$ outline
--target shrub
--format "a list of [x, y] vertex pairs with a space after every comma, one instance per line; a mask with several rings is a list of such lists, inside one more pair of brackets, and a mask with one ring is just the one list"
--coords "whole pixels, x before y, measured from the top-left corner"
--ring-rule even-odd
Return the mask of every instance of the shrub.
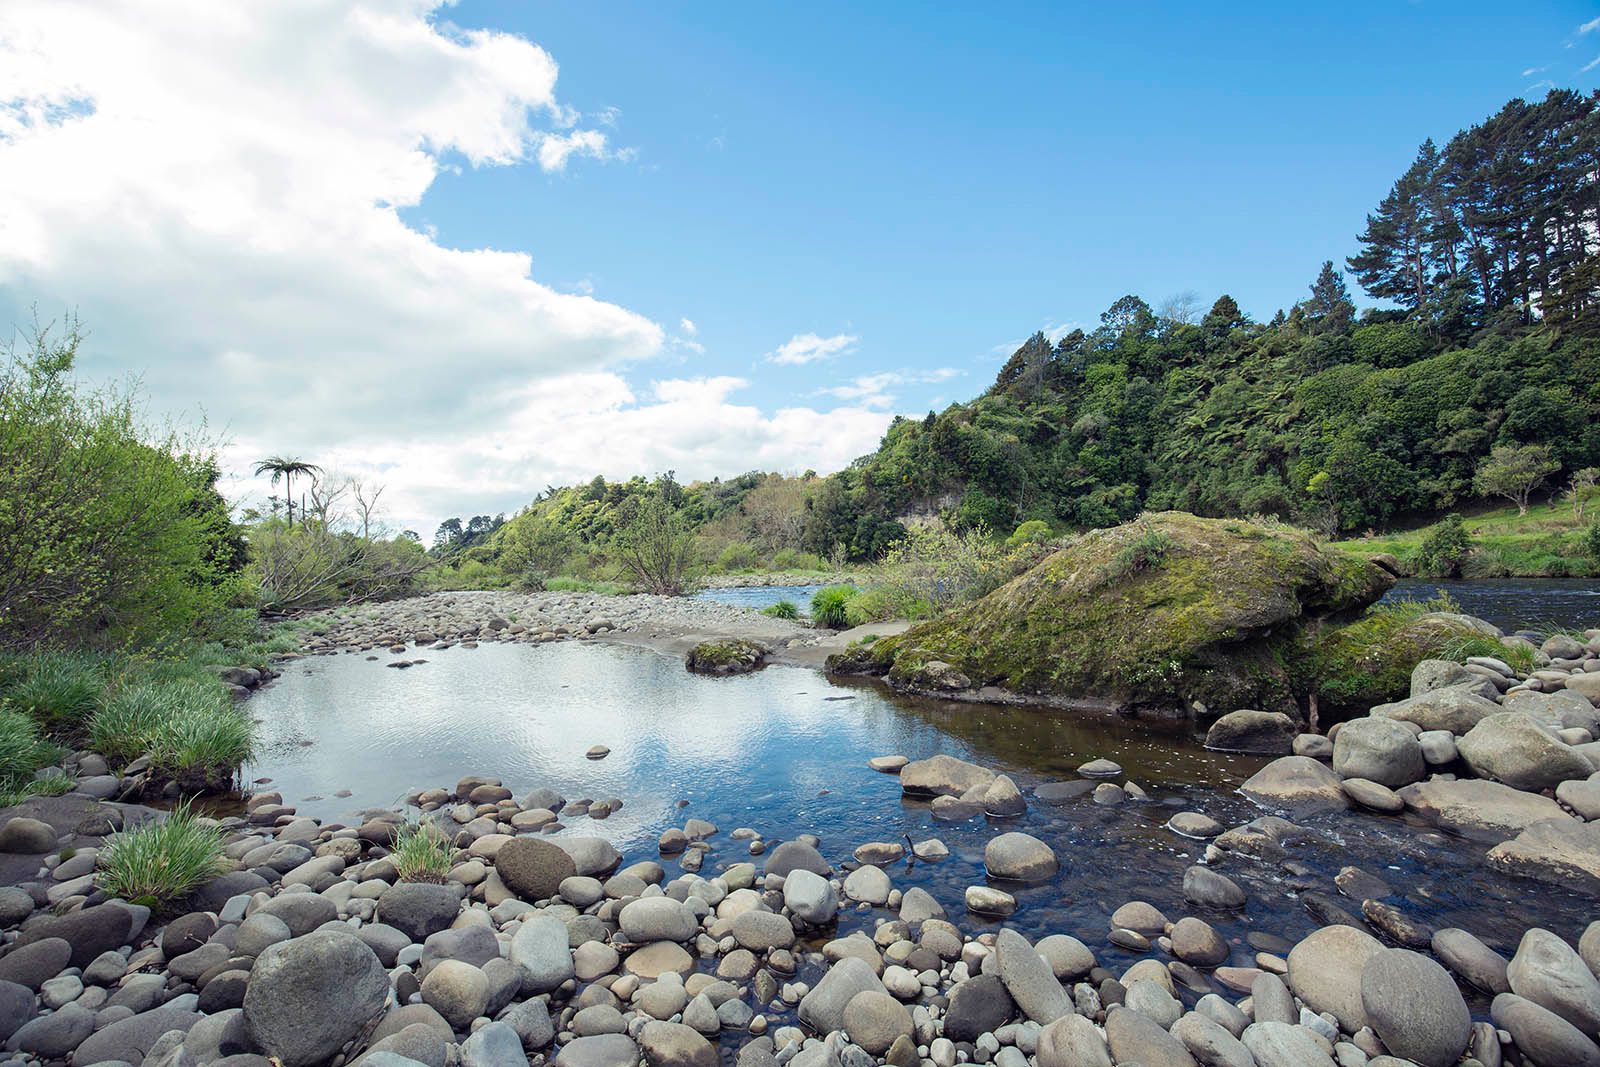
[[957, 532], [944, 525], [920, 527], [891, 545], [884, 558], [878, 588], [887, 599], [887, 608], [879, 617], [901, 616], [910, 618], [943, 610], [988, 594], [1014, 574], [997, 545], [980, 528]]
[[442, 883], [451, 867], [451, 846], [440, 830], [430, 823], [413, 823], [401, 828], [396, 834], [390, 858], [395, 866], [399, 881]]
[[[423, 574], [435, 563], [418, 544], [406, 538], [382, 539], [334, 529], [331, 524], [315, 520], [290, 527], [273, 518], [253, 528], [250, 535], [251, 558], [248, 575], [258, 588], [261, 607], [276, 610], [312, 608], [408, 596], [418, 590]], [[499, 576], [499, 570], [479, 565]]]
[[764, 609], [761, 613], [776, 618], [786, 620], [796, 620], [800, 617], [798, 607], [791, 601], [784, 599]]
[[187, 803], [178, 805], [167, 818], [114, 834], [98, 852], [97, 884], [112, 895], [134, 902], [147, 899], [161, 906], [183, 898], [225, 869], [222, 831], [212, 822], [195, 816]]
[[825, 569], [826, 563], [819, 555], [790, 548], [778, 550], [772, 558], [772, 567], [778, 571], [820, 571]]
[[1583, 538], [1583, 551], [1595, 565], [1600, 566], [1600, 518], [1595, 518], [1590, 521]]
[[1042, 520], [1029, 520], [1019, 525], [1005, 543], [1005, 547], [1009, 550], [1015, 551], [1030, 545], [1041, 544], [1049, 539], [1051, 535], [1050, 526]]
[[1426, 576], [1455, 578], [1460, 576], [1463, 567], [1472, 552], [1472, 545], [1464, 526], [1461, 514], [1451, 513], [1431, 528], [1418, 549], [1417, 562], [1419, 573]]
[[750, 571], [756, 569], [761, 562], [754, 546], [741, 542], [735, 542], [726, 546], [717, 557], [716, 565], [719, 570], [726, 572]]
[[649, 593], [669, 596], [682, 595], [689, 581], [693, 563], [694, 538], [681, 513], [673, 509], [660, 499], [650, 499], [641, 504], [632, 518], [615, 536], [612, 547], [620, 566]]
[[847, 608], [850, 597], [856, 590], [851, 586], [829, 586], [817, 590], [813, 595], [811, 607], [811, 617], [814, 625], [834, 629], [843, 629], [849, 625]]
[[882, 587], [872, 587], [855, 592], [849, 599], [846, 606], [847, 623], [852, 627], [896, 617], [917, 618], [931, 614], [931, 606], [925, 601], [909, 601], [895, 595], [889, 590]]
[[103, 648], [150, 643], [194, 631], [236, 597], [244, 547], [214, 484], [218, 474], [209, 442], [142, 426], [137, 396], [112, 389], [87, 390], [70, 378], [83, 333], [71, 320], [58, 340], [36, 324], [22, 352], [11, 346], [0, 351], [0, 498], [9, 510], [0, 531], [0, 647], [22, 650], [42, 645]]

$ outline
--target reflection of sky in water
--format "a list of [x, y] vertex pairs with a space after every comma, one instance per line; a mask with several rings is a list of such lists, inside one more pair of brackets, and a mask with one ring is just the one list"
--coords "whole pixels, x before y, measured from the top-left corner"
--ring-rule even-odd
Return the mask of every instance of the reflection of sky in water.
[[1463, 612], [1480, 617], [1508, 631], [1526, 628], [1544, 632], [1557, 628], [1586, 628], [1600, 626], [1600, 579], [1475, 579], [1468, 581], [1431, 581], [1408, 579], [1400, 582], [1386, 595], [1385, 600], [1429, 600], [1443, 593], [1451, 597]]
[[[267, 777], [303, 813], [343, 822], [362, 807], [393, 805], [411, 789], [453, 784], [467, 773], [500, 776], [515, 793], [550, 785], [569, 799], [621, 797], [624, 809], [603, 822], [574, 817], [565, 832], [606, 836], [632, 861], [656, 857], [655, 837], [692, 815], [719, 825], [706, 873], [749, 856], [728, 832], [749, 825], [772, 841], [815, 832], [835, 862], [862, 842], [939, 836], [954, 854], [938, 865], [891, 865], [895, 885], [928, 887], [966, 928], [987, 925], [960, 909], [963, 887], [984, 882], [983, 845], [1003, 829], [1022, 829], [1051, 843], [1062, 860], [1062, 875], [1049, 885], [1013, 889], [1022, 907], [1011, 922], [1030, 937], [1058, 931], [1081, 937], [1110, 964], [1133, 959], [1105, 943], [1106, 917], [1128, 899], [1147, 899], [1175, 918], [1193, 912], [1180, 897], [1183, 870], [1204, 855], [1205, 844], [1176, 836], [1162, 826], [1175, 809], [1200, 810], [1231, 827], [1263, 814], [1235, 790], [1265, 759], [1205, 752], [1187, 730], [1032, 709], [982, 707], [902, 698], [866, 681], [833, 681], [807, 669], [776, 667], [733, 679], [688, 674], [677, 658], [626, 646], [573, 642], [540, 646], [498, 645], [423, 652], [428, 664], [399, 671], [357, 655], [318, 657], [287, 665], [284, 676], [245, 705], [263, 723], [261, 753], [246, 778]], [[1318, 832], [1290, 857], [1311, 867], [1311, 876], [1292, 875], [1277, 864], [1234, 858], [1221, 866], [1251, 894], [1245, 912], [1207, 916], [1235, 946], [1234, 964], [1252, 963], [1242, 935], [1255, 928], [1299, 938], [1316, 926], [1297, 895], [1308, 889], [1338, 897], [1333, 875], [1352, 863], [1381, 876], [1397, 890], [1390, 902], [1432, 927], [1463, 926], [1509, 956], [1526, 926], [1540, 924], [1576, 940], [1593, 902], [1486, 871], [1483, 845], [1433, 838], [1416, 819], [1343, 814], [1300, 820]], [[1099, 808], [1086, 797], [1056, 808], [1034, 803], [1015, 821], [934, 822], [926, 803], [902, 799], [897, 778], [867, 770], [868, 757], [896, 753], [918, 759], [940, 751], [1012, 773], [1024, 791], [1044, 780], [1074, 777], [1074, 768], [1097, 755], [1111, 758], [1151, 794], [1150, 802]], [[588, 761], [583, 754], [596, 743], [613, 750], [604, 761]], [[871, 914], [848, 919], [870, 926]]]

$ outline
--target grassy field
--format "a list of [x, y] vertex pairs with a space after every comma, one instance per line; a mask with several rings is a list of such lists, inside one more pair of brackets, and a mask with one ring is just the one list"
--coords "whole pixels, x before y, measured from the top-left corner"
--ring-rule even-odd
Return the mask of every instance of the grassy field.
[[[1463, 568], [1463, 578], [1530, 577], [1587, 577], [1600, 575], [1600, 563], [1586, 552], [1584, 537], [1591, 515], [1600, 511], [1600, 501], [1591, 504], [1581, 525], [1574, 517], [1571, 507], [1562, 501], [1531, 505], [1526, 515], [1519, 515], [1514, 505], [1462, 511], [1474, 551]], [[1334, 547], [1363, 557], [1384, 552], [1395, 556], [1408, 573], [1414, 572], [1417, 553], [1431, 526], [1332, 543]]]

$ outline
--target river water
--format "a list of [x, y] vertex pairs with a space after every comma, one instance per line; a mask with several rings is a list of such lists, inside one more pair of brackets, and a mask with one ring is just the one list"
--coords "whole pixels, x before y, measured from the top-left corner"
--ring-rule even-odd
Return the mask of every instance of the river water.
[[1553, 629], [1584, 629], [1600, 626], [1600, 579], [1507, 579], [1456, 581], [1407, 579], [1399, 582], [1384, 598], [1387, 602], [1401, 599], [1428, 600], [1446, 594], [1463, 612], [1483, 618], [1509, 632], [1520, 630], [1547, 632]]
[[[773, 667], [739, 678], [709, 678], [687, 673], [678, 659], [643, 649], [591, 641], [536, 645], [488, 645], [426, 652], [427, 663], [401, 671], [353, 653], [297, 661], [246, 705], [261, 722], [261, 753], [247, 771], [304, 813], [347, 822], [362, 808], [394, 806], [410, 789], [452, 785], [467, 773], [499, 776], [515, 792], [549, 785], [570, 799], [619, 797], [624, 806], [604, 822], [578, 816], [563, 833], [604, 835], [631, 861], [657, 857], [655, 840], [663, 830], [700, 816], [720, 827], [704, 873], [750, 857], [729, 831], [749, 825], [770, 842], [814, 832], [836, 863], [863, 842], [940, 837], [953, 853], [939, 864], [895, 864], [888, 870], [898, 887], [924, 886], [967, 931], [989, 926], [961, 908], [965, 886], [984, 884], [983, 846], [995, 833], [1018, 828], [1050, 842], [1062, 860], [1062, 874], [1049, 885], [1016, 889], [1020, 910], [1009, 922], [1033, 938], [1057, 931], [1078, 936], [1110, 967], [1137, 959], [1106, 942], [1108, 915], [1129, 899], [1148, 899], [1172, 917], [1200, 913], [1230, 940], [1238, 966], [1254, 959], [1244, 936], [1261, 930], [1296, 940], [1317, 926], [1299, 897], [1308, 889], [1338, 897], [1333, 878], [1345, 865], [1361, 866], [1393, 887], [1392, 904], [1429, 926], [1464, 926], [1509, 956], [1528, 925], [1543, 925], [1576, 940], [1593, 903], [1538, 884], [1509, 881], [1483, 867], [1484, 845], [1437, 835], [1411, 819], [1351, 813], [1302, 820], [1312, 838], [1290, 854], [1304, 869], [1229, 857], [1219, 868], [1244, 886], [1252, 899], [1242, 912], [1211, 914], [1184, 906], [1182, 872], [1204, 854], [1204, 846], [1163, 827], [1173, 811], [1197, 809], [1232, 827], [1265, 813], [1235, 790], [1265, 759], [1207, 752], [1187, 730], [1155, 731], [1149, 725], [1033, 709], [976, 707], [900, 697], [869, 681], [832, 681], [805, 668]], [[1112, 758], [1152, 799], [1100, 808], [1085, 795], [1055, 808], [1036, 801], [1017, 819], [936, 822], [927, 803], [902, 798], [897, 778], [868, 770], [867, 758], [891, 753], [920, 758], [942, 752], [1010, 773], [1025, 792], [1045, 781], [1076, 778], [1075, 768], [1093, 757]], [[846, 913], [840, 929], [871, 928], [872, 913]], [[608, 758], [590, 762], [583, 754], [594, 744], [610, 746]]]

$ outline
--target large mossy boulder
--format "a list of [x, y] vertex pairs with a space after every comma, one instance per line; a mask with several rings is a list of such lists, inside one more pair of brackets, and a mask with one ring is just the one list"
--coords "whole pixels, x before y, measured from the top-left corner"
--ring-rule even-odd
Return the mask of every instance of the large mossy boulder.
[[1353, 621], [1330, 625], [1304, 626], [1289, 659], [1297, 692], [1316, 693], [1325, 722], [1365, 715], [1370, 708], [1413, 696], [1413, 673], [1418, 664], [1465, 647], [1474, 640], [1488, 647], [1498, 643], [1499, 631], [1473, 616], [1444, 612], [1419, 612], [1415, 604], [1382, 604]]
[[989, 686], [1071, 707], [1189, 713], [1245, 707], [1293, 712], [1291, 675], [1284, 652], [1308, 623], [1352, 617], [1381, 597], [1395, 579], [1376, 564], [1320, 547], [1306, 534], [1291, 528], [1165, 512], [1111, 529], [1090, 532], [983, 599], [863, 650], [831, 656], [828, 667], [839, 673], [885, 674], [894, 686], [918, 693], [931, 664], [947, 664], [970, 680], [973, 691]]

